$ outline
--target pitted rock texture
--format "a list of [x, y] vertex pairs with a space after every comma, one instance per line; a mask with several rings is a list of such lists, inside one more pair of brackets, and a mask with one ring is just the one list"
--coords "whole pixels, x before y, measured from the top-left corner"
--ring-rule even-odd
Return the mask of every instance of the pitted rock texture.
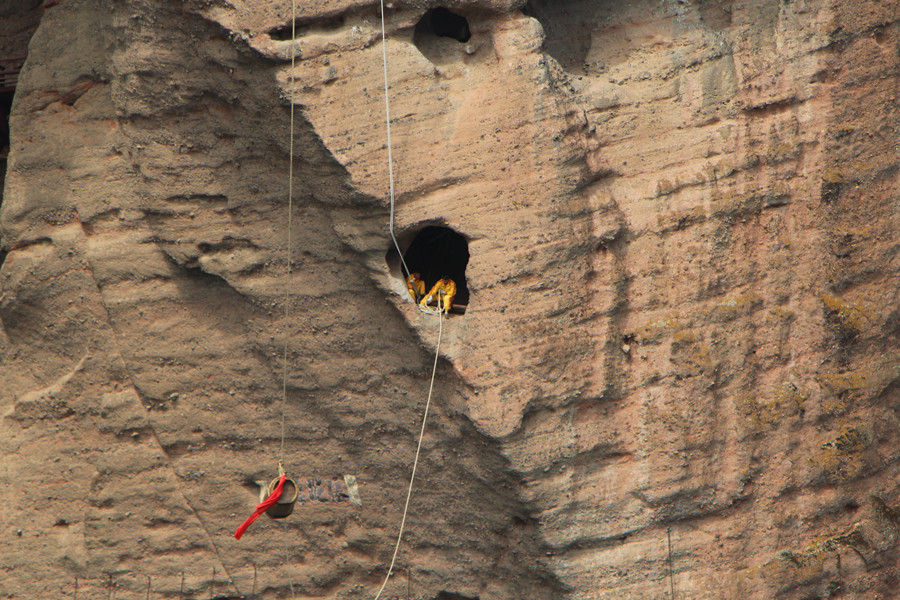
[[[890, 598], [898, 583], [899, 475], [897, 192], [898, 3], [566, 0], [481, 1], [444, 4], [467, 22], [469, 37], [448, 35], [425, 16], [436, 2], [393, 2], [386, 23], [398, 238], [404, 248], [428, 224], [450, 227], [468, 239], [467, 313], [443, 320], [435, 395], [398, 570], [386, 591], [393, 598]], [[379, 5], [354, 1], [301, 3], [293, 25], [290, 2], [64, 0], [44, 10], [13, 105], [12, 146], [0, 221], [4, 261], [0, 269], [1, 451], [0, 596], [35, 598], [81, 593], [177, 597], [198, 596], [373, 598], [390, 562], [438, 338], [438, 321], [411, 306], [388, 234], [389, 192]], [[255, 481], [273, 477], [284, 415], [285, 468], [302, 479], [356, 474], [364, 506], [307, 501], [282, 523], [260, 520], [239, 543], [230, 534], [256, 503]], [[292, 101], [295, 107], [293, 202], [287, 203]], [[281, 402], [285, 340], [287, 400]]]

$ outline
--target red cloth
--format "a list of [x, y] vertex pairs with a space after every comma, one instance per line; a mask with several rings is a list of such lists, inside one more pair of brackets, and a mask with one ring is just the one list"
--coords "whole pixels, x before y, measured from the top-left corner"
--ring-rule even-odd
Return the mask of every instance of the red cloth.
[[247, 529], [258, 517], [272, 506], [276, 504], [281, 495], [286, 478], [286, 474], [282, 474], [279, 479], [278, 483], [272, 493], [264, 501], [257, 505], [256, 509], [253, 514], [240, 525], [235, 532], [235, 538], [239, 540]]

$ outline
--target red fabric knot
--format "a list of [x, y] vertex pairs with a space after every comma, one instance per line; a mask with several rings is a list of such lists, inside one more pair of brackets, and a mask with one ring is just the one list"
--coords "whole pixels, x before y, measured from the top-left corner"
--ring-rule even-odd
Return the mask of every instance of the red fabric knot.
[[275, 504], [276, 504], [281, 495], [286, 478], [286, 474], [282, 474], [279, 479], [278, 483], [272, 493], [262, 502], [258, 504], [253, 514], [242, 523], [237, 529], [234, 534], [235, 538], [239, 540], [247, 529], [258, 517]]

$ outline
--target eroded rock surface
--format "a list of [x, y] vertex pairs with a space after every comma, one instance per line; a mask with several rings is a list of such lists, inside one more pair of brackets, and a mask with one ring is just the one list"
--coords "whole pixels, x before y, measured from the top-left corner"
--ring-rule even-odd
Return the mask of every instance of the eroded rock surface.
[[[807, 0], [749, 2], [484, 0], [446, 4], [458, 20], [436, 21], [433, 2], [394, 2], [386, 18], [398, 237], [404, 249], [426, 225], [448, 226], [468, 239], [467, 311], [444, 321], [432, 415], [391, 598], [737, 598], [890, 597], [897, 585], [898, 427], [897, 103], [900, 36], [896, 1], [860, 5]], [[37, 598], [79, 593], [156, 594], [231, 597], [374, 597], [391, 559], [438, 336], [437, 321], [409, 303], [388, 232], [388, 188], [379, 6], [355, 1], [302, 3], [292, 29], [290, 3], [66, 0], [48, 7], [32, 42], [11, 118], [12, 146], [0, 221], [5, 260], [0, 271], [1, 596]], [[256, 503], [255, 481], [272, 478], [280, 452], [283, 409], [285, 468], [304, 480], [356, 474], [364, 506], [307, 500], [285, 522], [259, 521], [240, 542], [230, 535]], [[290, 101], [295, 104], [290, 280], [287, 253]], [[287, 401], [282, 405], [282, 353], [288, 340]]]

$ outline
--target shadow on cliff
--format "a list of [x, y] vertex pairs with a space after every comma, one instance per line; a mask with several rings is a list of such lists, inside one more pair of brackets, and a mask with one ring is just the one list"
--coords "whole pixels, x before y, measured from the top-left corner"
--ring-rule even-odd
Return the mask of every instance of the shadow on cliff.
[[[131, 151], [132, 173], [105, 188], [119, 205], [84, 224], [92, 242], [117, 239], [115, 257], [98, 252], [91, 257], [93, 269], [122, 272], [98, 283], [128, 371], [140, 393], [154, 399], [177, 397], [178, 401], [145, 414], [163, 449], [176, 449], [165, 457], [230, 576], [218, 585], [244, 592], [248, 586], [247, 565], [268, 565], [270, 576], [260, 587], [279, 595], [289, 588], [308, 595], [354, 596], [354, 587], [377, 585], [385, 573], [397, 531], [432, 357], [373, 281], [360, 256], [335, 231], [335, 220], [381, 214], [387, 248], [387, 210], [382, 201], [352, 190], [347, 174], [326, 150], [300, 109], [296, 112], [293, 275], [288, 296], [284, 297], [289, 112], [276, 82], [285, 65], [265, 61], [231, 32], [192, 12], [191, 5], [158, 1], [135, 6], [114, 5], [99, 32], [109, 43], [105, 75], [116, 121]], [[443, 359], [439, 369], [434, 413], [430, 419], [401, 562], [418, 595], [440, 598], [478, 598], [487, 582], [501, 581], [508, 598], [555, 598], [562, 591], [541, 560], [544, 550], [519, 495], [519, 487], [496, 443], [479, 434], [465, 416], [454, 369]], [[241, 545], [230, 539], [237, 512], [251, 511], [254, 500], [241, 485], [277, 450], [282, 342], [287, 337], [286, 463], [310, 473], [347, 472], [360, 476], [364, 507], [356, 512], [312, 508], [280, 529], [264, 524]], [[171, 558], [179, 553], [177, 540], [161, 540], [143, 557], [117, 551], [107, 542], [87, 545], [95, 553], [111, 553], [88, 562], [165, 577], [177, 576]], [[128, 265], [137, 270], [148, 260], [160, 265], [157, 273], [129, 280]], [[114, 508], [117, 494], [109, 485], [103, 492]], [[150, 505], [143, 516], [152, 525], [157, 507]], [[61, 580], [71, 576], [64, 564], [55, 567]], [[128, 454], [129, 439], [120, 440], [117, 451]], [[224, 240], [248, 240], [253, 243], [222, 246]], [[72, 197], [76, 208], [92, 199]], [[195, 475], [198, 464], [207, 464], [203, 476]], [[132, 294], [116, 295], [131, 284]]]

